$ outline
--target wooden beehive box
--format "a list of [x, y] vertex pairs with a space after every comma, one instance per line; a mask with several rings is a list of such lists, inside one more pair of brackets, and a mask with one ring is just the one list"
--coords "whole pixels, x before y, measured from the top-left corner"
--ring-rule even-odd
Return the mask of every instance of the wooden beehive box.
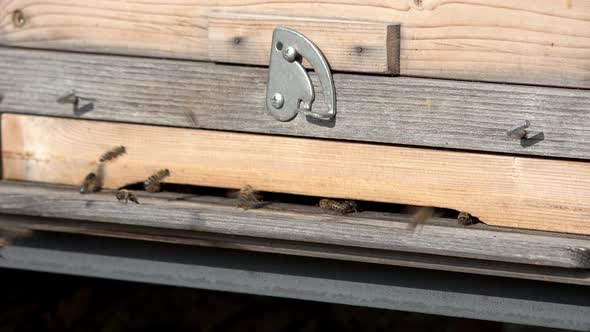
[[[393, 1], [378, 5], [371, 1], [261, 1], [240, 5], [235, 1], [136, 2], [90, 1], [0, 0], [0, 96], [2, 159], [0, 212], [288, 240], [576, 267], [590, 267], [585, 253], [590, 227], [590, 5], [588, 1]], [[162, 168], [172, 172], [165, 182], [202, 187], [238, 189], [248, 184], [263, 192], [440, 208], [469, 213], [488, 225], [507, 229], [429, 227], [425, 230], [423, 244], [404, 226], [412, 216], [366, 211], [344, 216], [325, 213], [314, 207], [295, 206], [279, 202], [254, 210], [240, 210], [223, 198], [202, 198], [185, 193], [137, 193], [141, 204], [121, 204], [115, 200], [114, 189], [141, 182]], [[272, 31], [280, 25], [301, 32], [321, 50], [332, 70], [338, 108], [334, 119], [316, 122], [301, 114], [291, 121], [278, 121], [266, 110]], [[102, 193], [82, 195], [77, 191], [86, 175], [99, 169], [105, 174]], [[117, 146], [125, 146], [127, 153], [113, 162], [100, 164], [99, 156]], [[311, 75], [317, 93], [313, 108], [323, 111], [327, 106], [319, 79]], [[525, 234], [508, 228], [578, 234], [580, 238]], [[531, 124], [521, 136], [506, 134], [524, 121]], [[544, 253], [522, 255], [519, 240]]]

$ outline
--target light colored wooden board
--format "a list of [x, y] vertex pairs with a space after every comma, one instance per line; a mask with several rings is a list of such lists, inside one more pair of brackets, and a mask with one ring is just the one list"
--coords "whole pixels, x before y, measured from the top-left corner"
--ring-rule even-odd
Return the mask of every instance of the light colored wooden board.
[[[207, 59], [207, 20], [208, 6], [189, 1], [177, 2], [143, 0], [130, 2], [103, 0], [60, 1], [0, 0], [0, 44], [28, 47], [59, 49], [77, 51], [194, 59]], [[14, 12], [19, 10], [24, 14], [25, 24], [21, 27], [16, 26], [13, 21]]]
[[[230, 199], [220, 199], [214, 200], [184, 195], [137, 193], [141, 204], [124, 205], [116, 201], [112, 192], [87, 195], [80, 195], [75, 187], [42, 186], [9, 182], [3, 182], [0, 186], [0, 213], [74, 219], [212, 233], [236, 236], [246, 236], [274, 240], [282, 240], [438, 255], [572, 268], [590, 268], [590, 240], [586, 237], [565, 237], [543, 232], [517, 233], [499, 230], [464, 227], [452, 227], [456, 220], [436, 218], [414, 232], [407, 227], [412, 215], [368, 212], [363, 212], [348, 216], [338, 216], [327, 214], [318, 208], [280, 204], [276, 208], [272, 203], [264, 208], [245, 211], [235, 207], [237, 201]], [[74, 228], [77, 222], [71, 221]]]
[[[401, 75], [520, 83], [590, 88], [590, 2], [583, 0], [558, 1], [554, 0], [525, 1], [509, 0], [481, 0], [465, 2], [424, 0], [418, 1], [400, 0], [377, 2], [371, 0], [351, 1], [331, 0], [311, 1], [265, 0], [244, 2], [237, 0], [189, 0], [181, 2], [157, 2], [145, 0], [123, 3], [107, 0], [81, 0], [74, 2], [66, 0], [1, 0], [0, 5], [0, 43], [6, 45], [111, 53], [132, 54], [208, 60], [208, 13], [215, 10], [236, 11], [260, 14], [397, 22], [401, 23]], [[12, 15], [15, 10], [23, 10], [26, 24], [19, 28], [12, 23]]]
[[56, 218], [48, 218], [2, 214], [0, 218], [0, 228], [16, 227], [38, 231], [45, 231], [151, 241], [251, 251], [268, 253], [322, 258], [369, 263], [468, 273], [573, 284], [590, 285], [590, 279], [586, 270], [504, 262], [463, 258], [364, 248], [328, 245], [309, 242], [298, 242], [237, 236], [181, 230], [108, 223]]
[[[335, 122], [322, 126], [311, 123], [301, 116], [288, 123], [276, 121], [265, 109], [267, 69], [194, 62], [41, 51], [32, 52], [20, 49], [0, 48], [0, 72], [4, 73], [0, 85], [0, 92], [4, 97], [0, 105], [0, 112], [23, 113], [196, 128], [327, 138], [510, 153], [590, 159], [590, 91], [413, 78], [334, 74], [338, 101], [338, 113]], [[544, 141], [521, 141], [508, 138], [505, 132], [519, 119], [531, 120], [531, 132], [544, 132]], [[57, 104], [56, 98], [75, 88], [81, 97], [94, 99], [94, 110], [78, 115], [74, 114], [72, 105]], [[323, 95], [319, 94], [314, 105], [320, 111], [325, 108]]]
[[493, 225], [583, 234], [590, 234], [590, 163], [388, 146], [210, 131], [169, 128], [8, 114], [2, 114], [2, 152], [3, 178], [8, 179], [78, 185], [89, 171], [96, 169], [98, 156], [114, 146], [125, 145], [129, 154], [107, 167], [105, 185], [111, 188], [142, 181], [159, 169], [166, 168], [171, 170], [170, 182], [227, 188], [239, 188], [247, 184], [266, 191], [449, 208], [467, 212]]
[[[379, 73], [399, 74], [399, 54], [400, 35], [399, 24], [389, 24], [376, 22], [344, 20], [318, 19], [270, 15], [265, 15], [229, 12], [213, 12], [209, 14], [208, 28], [208, 38], [209, 60], [219, 62], [264, 65], [268, 66], [273, 30], [278, 26], [284, 26], [296, 30], [311, 40], [320, 49], [330, 65], [332, 70], [341, 71]], [[305, 67], [311, 67], [305, 60]]]

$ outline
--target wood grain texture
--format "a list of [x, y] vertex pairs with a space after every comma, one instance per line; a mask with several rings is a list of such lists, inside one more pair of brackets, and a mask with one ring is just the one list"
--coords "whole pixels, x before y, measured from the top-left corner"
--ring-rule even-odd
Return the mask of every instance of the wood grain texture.
[[[77, 51], [194, 59], [207, 59], [207, 6], [187, 1], [159, 1], [144, 0], [129, 2], [102, 0], [65, 1], [1, 0], [0, 5], [0, 44], [28, 47], [59, 49]], [[13, 23], [13, 15], [18, 9], [24, 14], [24, 25], [20, 28]]]
[[[400, 40], [399, 24], [389, 24], [376, 22], [344, 20], [318, 19], [270, 15], [249, 14], [230, 12], [213, 12], [209, 14], [208, 29], [208, 38], [209, 60], [219, 62], [264, 65], [268, 66], [273, 30], [278, 26], [285, 26], [300, 32], [314, 43], [321, 51], [326, 58], [332, 70], [340, 71], [399, 74], [399, 50]], [[307, 61], [303, 61], [306, 67], [311, 68]]]
[[202, 199], [185, 195], [166, 193], [161, 195], [138, 192], [141, 204], [122, 204], [116, 201], [112, 192], [80, 196], [75, 187], [39, 186], [5, 182], [0, 185], [0, 213], [4, 213], [95, 221], [230, 235], [355, 247], [481, 259], [572, 268], [590, 268], [590, 240], [586, 237], [562, 237], [546, 233], [515, 233], [499, 230], [453, 227], [454, 220], [436, 218], [416, 232], [407, 229], [412, 215], [366, 212], [348, 216], [337, 216], [324, 213], [320, 208], [280, 204], [276, 208], [272, 204], [262, 209], [244, 211], [235, 207], [237, 201], [229, 199]]
[[169, 182], [227, 188], [239, 188], [248, 184], [265, 191], [448, 208], [467, 212], [492, 225], [583, 234], [590, 234], [590, 163], [470, 153], [258, 135], [158, 127], [7, 114], [2, 114], [2, 152], [3, 178], [8, 179], [78, 185], [87, 173], [96, 169], [98, 157], [114, 146], [124, 145], [127, 149], [125, 157], [107, 166], [105, 185], [111, 188], [142, 181], [159, 169], [168, 168], [172, 172]]
[[332, 245], [304, 242], [258, 238], [183, 230], [131, 225], [56, 218], [50, 218], [2, 214], [0, 218], [0, 228], [18, 227], [35, 231], [44, 231], [141, 240], [221, 248], [278, 254], [323, 258], [359, 262], [468, 273], [573, 284], [590, 285], [590, 279], [587, 270], [549, 266], [474, 259], [396, 251]]
[[[267, 69], [219, 65], [205, 63], [40, 51], [0, 48], [0, 70], [3, 74], [0, 91], [4, 98], [0, 103], [0, 112], [22, 113], [209, 129], [325, 138], [508, 153], [590, 159], [590, 91], [398, 77], [387, 77], [339, 74], [333, 75], [337, 89], [338, 109], [336, 121], [324, 126], [308, 122], [302, 115], [287, 123], [277, 121], [266, 112], [265, 100], [266, 96]], [[74, 113], [72, 105], [57, 104], [56, 99], [75, 88], [81, 97], [94, 99], [92, 111]], [[515, 122], [525, 119], [531, 122], [531, 132], [544, 133], [544, 140], [513, 140], [505, 133]], [[324, 97], [319, 93], [314, 106], [319, 111], [325, 110]]]
[[[1, 0], [0, 5], [0, 43], [6, 45], [109, 53], [132, 54], [208, 60], [208, 13], [215, 10], [236, 11], [259, 14], [397, 22], [401, 23], [401, 75], [590, 88], [590, 2], [586, 0], [555, 1], [479, 0], [464, 2], [449, 0], [409, 0], [377, 1], [307, 0], [294, 2], [287, 0], [250, 0], [209, 0], [161, 1], [141, 0], [123, 3], [107, 0], [81, 0], [74, 2], [66, 0]], [[20, 28], [13, 23], [12, 16], [17, 9], [24, 13], [25, 21]]]

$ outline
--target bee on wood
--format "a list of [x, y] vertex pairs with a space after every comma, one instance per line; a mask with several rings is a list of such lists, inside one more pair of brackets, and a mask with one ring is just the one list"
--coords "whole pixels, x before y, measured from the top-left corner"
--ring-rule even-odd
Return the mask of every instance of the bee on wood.
[[458, 225], [459, 224], [465, 226], [473, 225], [474, 224], [478, 223], [478, 219], [465, 212], [460, 212], [457, 218]]
[[414, 214], [411, 222], [408, 226], [408, 229], [412, 230], [416, 229], [417, 226], [423, 224], [434, 215], [435, 211], [435, 207], [419, 207]]
[[169, 176], [170, 176], [170, 171], [167, 169], [162, 169], [154, 174], [144, 181], [144, 187], [146, 191], [151, 192], [159, 192], [161, 188], [161, 181], [165, 178]]
[[250, 185], [246, 185], [241, 188], [238, 194], [238, 207], [245, 209], [245, 210], [253, 208], [259, 208], [263, 204], [262, 199], [262, 195]]
[[129, 200], [130, 201], [135, 202], [133, 203], [139, 204], [137, 197], [134, 192], [125, 189], [121, 189], [117, 191], [116, 195], [115, 195], [118, 201], [127, 204]]
[[119, 146], [114, 148], [103, 154], [99, 160], [101, 162], [111, 161], [117, 158], [126, 153], [126, 148], [123, 146]]
[[80, 191], [81, 194], [85, 194], [97, 192], [101, 190], [101, 182], [98, 176], [94, 172], [90, 172], [85, 178], [81, 186]]
[[324, 198], [319, 201], [319, 207], [323, 209], [335, 212], [342, 214], [347, 214], [353, 212], [357, 212], [357, 203], [352, 200], [344, 200], [342, 201]]

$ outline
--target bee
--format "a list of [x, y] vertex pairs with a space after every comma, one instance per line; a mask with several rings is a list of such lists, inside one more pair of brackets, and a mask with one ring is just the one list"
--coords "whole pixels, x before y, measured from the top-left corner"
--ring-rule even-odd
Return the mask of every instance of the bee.
[[133, 203], [139, 204], [137, 197], [134, 192], [125, 189], [121, 189], [116, 192], [115, 196], [119, 202], [121, 202], [127, 204], [129, 200], [130, 201], [135, 202]]
[[478, 223], [478, 219], [465, 212], [460, 212], [457, 218], [458, 225], [459, 224], [465, 226], [473, 225], [474, 224]]
[[357, 203], [352, 200], [344, 200], [342, 201], [325, 198], [319, 201], [319, 207], [323, 209], [335, 212], [342, 214], [345, 214], [353, 212], [357, 212]]
[[101, 190], [101, 186], [99, 177], [94, 172], [90, 172], [85, 178], [81, 186], [80, 191], [81, 194], [86, 194], [100, 191]]
[[241, 188], [238, 194], [238, 207], [242, 208], [246, 210], [252, 208], [259, 208], [262, 204], [262, 195], [250, 185], [246, 185]]
[[167, 169], [162, 169], [151, 176], [144, 181], [144, 187], [146, 191], [151, 192], [159, 192], [161, 188], [161, 181], [166, 177], [170, 176], [170, 171]]
[[99, 160], [101, 162], [111, 161], [126, 153], [126, 148], [123, 146], [119, 146], [110, 150], [103, 154]]
[[408, 226], [408, 229], [414, 230], [419, 225], [423, 224], [434, 215], [435, 211], [435, 207], [419, 207], [414, 214], [411, 222]]

